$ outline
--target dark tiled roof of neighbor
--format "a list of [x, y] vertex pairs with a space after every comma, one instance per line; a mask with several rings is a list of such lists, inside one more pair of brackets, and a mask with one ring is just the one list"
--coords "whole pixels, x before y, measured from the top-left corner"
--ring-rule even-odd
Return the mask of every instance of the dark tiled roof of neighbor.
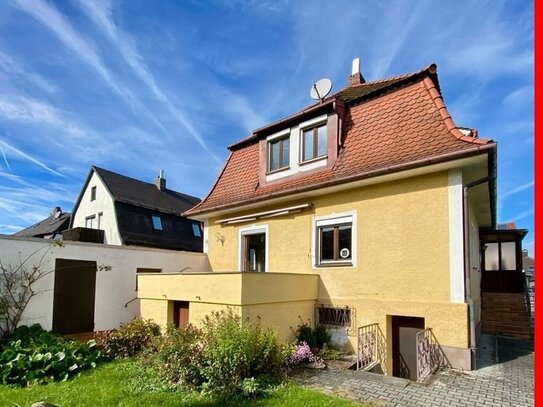
[[52, 215], [41, 221], [31, 226], [20, 231], [15, 233], [14, 236], [27, 237], [42, 237], [53, 234], [56, 232], [60, 232], [67, 229], [69, 225], [71, 213], [61, 213], [57, 219]]
[[168, 189], [160, 190], [152, 183], [148, 183], [94, 166], [92, 167], [100, 177], [111, 194], [114, 200], [163, 212], [175, 214], [179, 215], [191, 208], [195, 205], [200, 202], [199, 198]]

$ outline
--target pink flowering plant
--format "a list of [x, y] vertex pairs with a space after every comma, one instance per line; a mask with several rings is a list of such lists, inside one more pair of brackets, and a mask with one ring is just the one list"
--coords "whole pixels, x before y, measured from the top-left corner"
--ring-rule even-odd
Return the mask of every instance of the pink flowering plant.
[[286, 359], [285, 364], [285, 370], [288, 371], [295, 367], [305, 363], [309, 363], [322, 364], [324, 361], [313, 353], [310, 347], [307, 343], [302, 341], [295, 345], [291, 355]]

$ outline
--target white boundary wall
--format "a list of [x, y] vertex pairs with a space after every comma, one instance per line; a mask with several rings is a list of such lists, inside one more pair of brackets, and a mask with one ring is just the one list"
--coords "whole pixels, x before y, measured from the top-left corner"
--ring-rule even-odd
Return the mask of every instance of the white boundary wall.
[[[162, 272], [177, 272], [186, 268], [190, 271], [208, 271], [206, 254], [128, 246], [117, 246], [82, 242], [64, 241], [64, 247], [53, 247], [51, 240], [0, 235], [0, 258], [4, 266], [10, 264], [15, 265], [19, 264], [19, 259], [25, 259], [34, 252], [38, 251], [26, 264], [30, 267], [38, 263], [42, 255], [46, 253], [41, 268], [46, 271], [54, 269], [56, 258], [76, 260], [96, 261], [98, 266], [104, 265], [112, 267], [110, 271], [97, 271], [96, 280], [95, 315], [94, 331], [116, 328], [120, 323], [128, 321], [139, 314], [139, 300], [133, 300], [137, 297], [136, 286], [136, 268], [153, 268], [162, 269]], [[52, 330], [54, 273], [51, 273], [35, 286], [39, 294], [32, 299], [24, 314], [23, 324], [40, 323], [45, 330]]]

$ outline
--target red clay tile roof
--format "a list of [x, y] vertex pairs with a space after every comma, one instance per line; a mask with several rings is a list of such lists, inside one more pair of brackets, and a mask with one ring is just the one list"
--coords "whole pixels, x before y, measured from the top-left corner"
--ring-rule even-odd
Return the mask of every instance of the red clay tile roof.
[[338, 158], [333, 168], [288, 177], [259, 186], [259, 137], [257, 132], [247, 139], [230, 146], [231, 153], [215, 184], [205, 199], [185, 214], [192, 215], [233, 207], [270, 198], [374, 176], [475, 154], [494, 149], [496, 144], [491, 140], [479, 139], [474, 131], [466, 135], [454, 123], [443, 102], [435, 72], [435, 64], [416, 73], [346, 88], [331, 97], [345, 100], [347, 107], [342, 132], [343, 144], [340, 148]]

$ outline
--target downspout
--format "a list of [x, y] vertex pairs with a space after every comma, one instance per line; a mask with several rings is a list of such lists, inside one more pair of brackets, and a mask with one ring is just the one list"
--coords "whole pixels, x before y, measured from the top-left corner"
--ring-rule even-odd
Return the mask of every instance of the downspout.
[[470, 263], [470, 227], [469, 204], [469, 189], [476, 186], [490, 181], [490, 177], [488, 176], [466, 184], [463, 189], [463, 217], [464, 223], [463, 227], [464, 241], [464, 252], [465, 296], [465, 301], [468, 305], [470, 338], [469, 345], [472, 355], [471, 361], [472, 369], [476, 369], [476, 336], [475, 317], [473, 300], [471, 294], [471, 280], [470, 276], [471, 272]]

